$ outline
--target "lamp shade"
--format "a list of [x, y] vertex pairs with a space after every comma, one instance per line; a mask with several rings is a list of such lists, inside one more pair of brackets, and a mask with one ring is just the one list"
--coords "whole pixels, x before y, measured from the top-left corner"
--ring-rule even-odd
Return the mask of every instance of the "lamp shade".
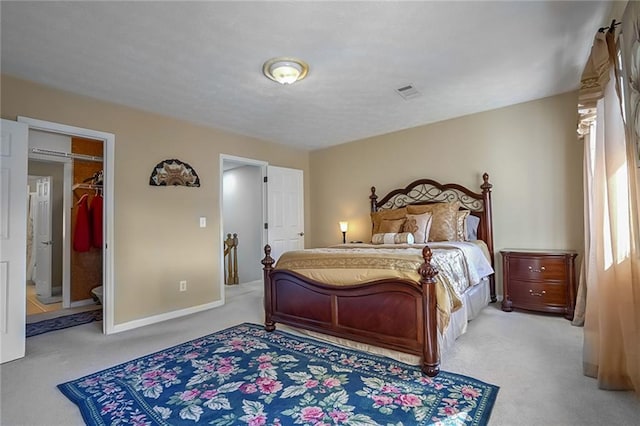
[[346, 221], [340, 221], [339, 224], [341, 232], [347, 232], [348, 228], [348, 222]]

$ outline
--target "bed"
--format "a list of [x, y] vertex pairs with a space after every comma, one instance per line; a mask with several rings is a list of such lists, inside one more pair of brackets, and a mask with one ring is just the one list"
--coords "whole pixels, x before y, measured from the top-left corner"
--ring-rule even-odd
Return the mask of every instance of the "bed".
[[[314, 249], [306, 250], [299, 253], [283, 253], [276, 266], [269, 245], [264, 247], [265, 256], [263, 260], [265, 330], [274, 331], [276, 323], [418, 356], [421, 370], [428, 376], [438, 375], [442, 342], [453, 340], [466, 329], [466, 323], [488, 303], [496, 301], [493, 267], [494, 256], [491, 207], [491, 187], [489, 176], [485, 173], [478, 193], [456, 183], [442, 184], [430, 179], [419, 179], [402, 188], [394, 190], [379, 199], [373, 186], [369, 197], [372, 220], [372, 240], [383, 234], [387, 237], [406, 233], [380, 233], [380, 218], [392, 218], [409, 208], [431, 211], [442, 208], [456, 208], [457, 217], [475, 217], [474, 236], [485, 254], [490, 269], [461, 296], [463, 309], [456, 309], [448, 319], [448, 328], [442, 329], [442, 294], [452, 292], [442, 290], [449, 267], [441, 258], [450, 257], [454, 250], [465, 253], [459, 246], [474, 245], [469, 242], [451, 242], [452, 251], [445, 251], [448, 242], [424, 241], [417, 244], [412, 239], [392, 248], [384, 244], [374, 248], [367, 244], [345, 244], [331, 248], [315, 250], [314, 256], [319, 254], [337, 259], [348, 269], [351, 261], [395, 265], [387, 269], [397, 269], [398, 262], [413, 266], [403, 274], [394, 272], [389, 275], [379, 267], [369, 269], [360, 262], [359, 272], [364, 272], [347, 285], [333, 278], [330, 273], [319, 278], [304, 269], [305, 262], [325, 265], [327, 260], [309, 256]], [[373, 260], [363, 260], [360, 256], [378, 256]], [[368, 275], [373, 269], [380, 269], [379, 274]]]

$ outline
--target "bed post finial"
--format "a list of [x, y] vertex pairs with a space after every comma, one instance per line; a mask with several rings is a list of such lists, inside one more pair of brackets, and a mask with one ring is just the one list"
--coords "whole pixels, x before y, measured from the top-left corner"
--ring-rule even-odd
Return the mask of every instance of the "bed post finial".
[[425, 246], [422, 250], [422, 255], [424, 262], [420, 267], [418, 271], [421, 277], [421, 284], [430, 284], [435, 283], [435, 277], [439, 272], [431, 265], [431, 261], [433, 254], [429, 246]]
[[375, 186], [372, 186], [371, 189], [371, 194], [369, 197], [371, 201], [371, 212], [376, 212], [377, 210], [377, 199], [376, 190]]
[[270, 255], [271, 255], [271, 247], [268, 243], [264, 248], [265, 257], [263, 258], [261, 262], [264, 266], [264, 270], [270, 269], [268, 270], [272, 269], [272, 265], [276, 262], [275, 261]]
[[261, 262], [264, 266], [263, 270], [264, 290], [265, 325], [265, 330], [270, 332], [275, 330], [275, 323], [272, 319], [272, 303], [271, 274], [275, 261], [271, 256], [271, 247], [267, 244], [264, 248], [265, 257], [263, 258]]
[[482, 191], [483, 189], [483, 193], [488, 192], [490, 192], [492, 187], [492, 184], [489, 183], [489, 174], [485, 172], [482, 177], [483, 179], [483, 183], [481, 186]]

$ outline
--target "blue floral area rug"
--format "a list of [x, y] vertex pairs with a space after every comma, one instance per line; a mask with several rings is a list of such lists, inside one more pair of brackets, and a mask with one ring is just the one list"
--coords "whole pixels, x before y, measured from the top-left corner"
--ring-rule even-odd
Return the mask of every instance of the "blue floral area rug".
[[72, 314], [59, 317], [26, 324], [26, 337], [30, 337], [57, 330], [63, 329], [96, 321], [102, 321], [103, 317], [103, 313], [102, 309], [95, 310]]
[[59, 385], [59, 389], [80, 408], [84, 421], [90, 425], [186, 425], [198, 423], [214, 425], [418, 425], [487, 425], [499, 388], [466, 376], [443, 372], [434, 378], [425, 377], [418, 368], [386, 358], [343, 348], [281, 331], [267, 332], [260, 326], [246, 323]]

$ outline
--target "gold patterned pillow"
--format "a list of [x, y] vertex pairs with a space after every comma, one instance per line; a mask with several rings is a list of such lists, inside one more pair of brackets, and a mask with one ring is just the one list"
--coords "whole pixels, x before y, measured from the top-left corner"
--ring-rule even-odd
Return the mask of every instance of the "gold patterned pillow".
[[401, 232], [405, 219], [404, 218], [400, 219], [382, 219], [379, 229], [379, 233], [397, 233]]
[[409, 232], [413, 234], [415, 241], [415, 243], [420, 244], [428, 242], [429, 231], [430, 231], [432, 220], [432, 214], [428, 212], [426, 213], [416, 215], [412, 214], [407, 214], [406, 219], [403, 226], [403, 232]]
[[381, 211], [371, 213], [372, 225], [372, 234], [380, 233], [380, 225], [384, 219], [389, 219], [393, 220], [398, 219], [404, 219], [407, 212], [406, 208], [402, 207], [404, 208], [385, 210], [379, 210]]
[[467, 218], [471, 212], [468, 210], [459, 210], [457, 213], [457, 222], [456, 241], [467, 241]]
[[420, 205], [411, 205], [407, 206], [407, 214], [422, 214], [428, 212], [432, 213], [432, 223], [428, 238], [428, 241], [455, 241], [457, 237], [457, 212], [460, 206], [460, 201], [449, 202]]

